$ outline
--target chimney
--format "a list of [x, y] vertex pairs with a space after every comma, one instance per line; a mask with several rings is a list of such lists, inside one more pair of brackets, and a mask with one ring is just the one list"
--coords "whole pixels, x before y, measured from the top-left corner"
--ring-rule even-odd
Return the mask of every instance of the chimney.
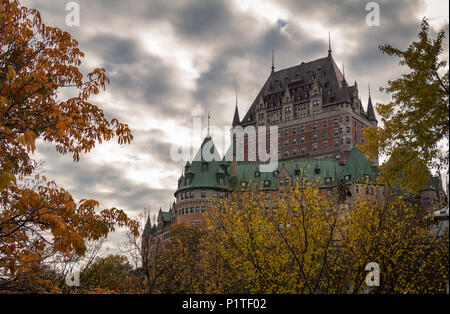
[[236, 151], [237, 146], [236, 145], [236, 136], [237, 135], [233, 134], [232, 148], [233, 152], [232, 150], [233, 155], [230, 169], [230, 173], [231, 177], [236, 177], [237, 168]]
[[236, 177], [237, 167], [236, 155], [237, 154], [233, 153], [233, 160], [232, 158], [230, 173], [231, 177]]

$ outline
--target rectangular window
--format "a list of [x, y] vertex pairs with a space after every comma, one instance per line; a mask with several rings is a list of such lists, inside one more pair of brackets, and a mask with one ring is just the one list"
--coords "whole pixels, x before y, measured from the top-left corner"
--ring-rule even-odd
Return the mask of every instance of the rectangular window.
[[292, 134], [296, 134], [296, 128], [294, 128], [296, 127], [292, 128], [292, 132], [291, 130]]
[[317, 129], [317, 123], [313, 123], [312, 129]]
[[303, 135], [300, 139], [300, 142], [303, 143], [304, 143], [305, 139]]
[[301, 126], [300, 129], [301, 132], [304, 132], [304, 126]]
[[297, 154], [297, 149], [294, 149], [293, 151], [293, 155], [296, 156]]
[[285, 151], [285, 157], [289, 157], [289, 151]]
[[200, 213], [200, 207], [196, 207], [196, 213]]
[[334, 141], [334, 146], [337, 147], [339, 146], [339, 141], [337, 140]]
[[346, 139], [346, 144], [351, 144], [351, 139], [349, 138]]
[[328, 131], [323, 131], [323, 138], [328, 138]]
[[202, 190], [201, 192], [201, 196], [202, 198], [206, 198], [206, 190]]
[[297, 138], [293, 138], [292, 141], [292, 142], [294, 145], [297, 144]]
[[305, 153], [306, 151], [305, 147], [301, 147], [301, 153]]
[[190, 194], [190, 198], [194, 198], [194, 191], [191, 191]]
[[328, 142], [323, 142], [323, 149], [328, 149]]
[[313, 147], [313, 151], [317, 151], [318, 149], [318, 144], [313, 144], [312, 149]]
[[184, 207], [181, 211], [181, 214], [184, 215], [185, 211]]
[[207, 207], [203, 206], [201, 207], [202, 213], [206, 212], [206, 208]]
[[312, 138], [313, 140], [317, 140], [318, 137], [317, 133], [313, 133]]
[[289, 139], [286, 139], [284, 143], [285, 146], [288, 146], [289, 144]]
[[194, 207], [192, 207], [191, 206], [190, 211], [191, 214], [194, 213]]

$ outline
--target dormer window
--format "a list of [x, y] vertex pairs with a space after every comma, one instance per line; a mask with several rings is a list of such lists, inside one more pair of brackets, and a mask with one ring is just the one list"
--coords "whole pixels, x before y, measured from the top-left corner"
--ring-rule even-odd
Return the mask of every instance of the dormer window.
[[259, 171], [255, 171], [255, 176], [256, 178], [260, 177], [260, 172]]
[[276, 170], [276, 171], [273, 172], [273, 176], [276, 177], [277, 177], [279, 173], [280, 172]]
[[330, 183], [331, 185], [332, 179], [331, 177], [330, 177], [326, 177], [325, 180], [325, 184], [329, 185]]
[[271, 181], [269, 180], [265, 180], [264, 183], [264, 187], [269, 187], [271, 183]]
[[350, 181], [351, 177], [350, 175], [346, 175], [345, 177], [345, 181], [348, 181], [346, 182]]
[[186, 185], [190, 185], [192, 182], [193, 176], [192, 174], [188, 174], [186, 177]]
[[320, 174], [320, 169], [318, 165], [316, 165], [314, 169], [315, 174]]
[[224, 175], [220, 173], [216, 175], [219, 185], [224, 185]]
[[203, 162], [202, 165], [202, 171], [208, 171], [208, 163], [207, 162]]

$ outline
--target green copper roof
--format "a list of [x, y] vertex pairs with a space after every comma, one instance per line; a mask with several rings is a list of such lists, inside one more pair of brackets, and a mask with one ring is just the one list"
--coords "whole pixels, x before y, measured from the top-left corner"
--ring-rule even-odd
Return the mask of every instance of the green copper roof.
[[[284, 161], [279, 161], [276, 169], [272, 172], [260, 172], [260, 166], [264, 163], [252, 162], [236, 162], [236, 178], [230, 177], [231, 169], [231, 162], [222, 160], [220, 161], [214, 160], [209, 162], [194, 160], [186, 169], [185, 175], [181, 177], [177, 192], [182, 190], [198, 188], [227, 189], [232, 189], [236, 186], [240, 186], [242, 182], [253, 183], [258, 183], [263, 189], [270, 190], [276, 189], [278, 184], [277, 180], [280, 175], [287, 176], [294, 180], [306, 179], [317, 182], [322, 188], [337, 186], [341, 179], [350, 182], [364, 182], [366, 179], [365, 175], [369, 175], [371, 180], [374, 180], [375, 174], [371, 166], [362, 152], [355, 146], [349, 156], [345, 164], [341, 164], [339, 160], [333, 159], [307, 160], [303, 159]], [[202, 146], [212, 139], [207, 137], [203, 142]], [[214, 145], [211, 146], [215, 149]]]
[[369, 175], [371, 180], [374, 180], [375, 175], [363, 152], [361, 151], [355, 146], [349, 156], [345, 164], [343, 171], [343, 177], [350, 175], [350, 181], [355, 182], [363, 182], [366, 180], [364, 176]]
[[[277, 169], [273, 172], [260, 172], [259, 163], [237, 162], [237, 177], [238, 183], [245, 181], [256, 183], [260, 183], [263, 189], [275, 189], [277, 186], [277, 178], [284, 168], [287, 171], [289, 176], [294, 180], [308, 179], [309, 180], [318, 182], [321, 187], [329, 187], [337, 185], [338, 179], [341, 179], [342, 166], [335, 160], [330, 160], [295, 160], [279, 162]], [[329, 181], [325, 180], [329, 177]]]
[[[228, 189], [229, 181], [226, 170], [229, 163], [222, 160], [210, 136], [208, 135], [203, 142], [193, 161], [186, 164], [185, 175], [179, 178], [179, 182], [178, 191], [186, 189], [199, 188]], [[205, 152], [210, 155], [203, 156]], [[212, 157], [212, 161], [206, 161]]]
[[166, 221], [170, 222], [171, 220], [171, 213], [169, 212], [160, 211], [161, 215], [163, 221]]
[[[203, 141], [197, 153], [194, 158], [194, 161], [209, 161], [214, 160], [218, 161], [222, 160], [222, 159], [219, 154], [210, 135], [207, 135]], [[189, 162], [185, 165], [189, 167]]]

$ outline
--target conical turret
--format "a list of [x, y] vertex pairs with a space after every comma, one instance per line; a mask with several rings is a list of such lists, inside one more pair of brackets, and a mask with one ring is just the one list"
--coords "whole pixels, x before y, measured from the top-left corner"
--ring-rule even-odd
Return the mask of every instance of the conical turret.
[[367, 117], [369, 121], [377, 121], [374, 110], [372, 103], [370, 91], [370, 84], [369, 86], [369, 96], [367, 110]]

